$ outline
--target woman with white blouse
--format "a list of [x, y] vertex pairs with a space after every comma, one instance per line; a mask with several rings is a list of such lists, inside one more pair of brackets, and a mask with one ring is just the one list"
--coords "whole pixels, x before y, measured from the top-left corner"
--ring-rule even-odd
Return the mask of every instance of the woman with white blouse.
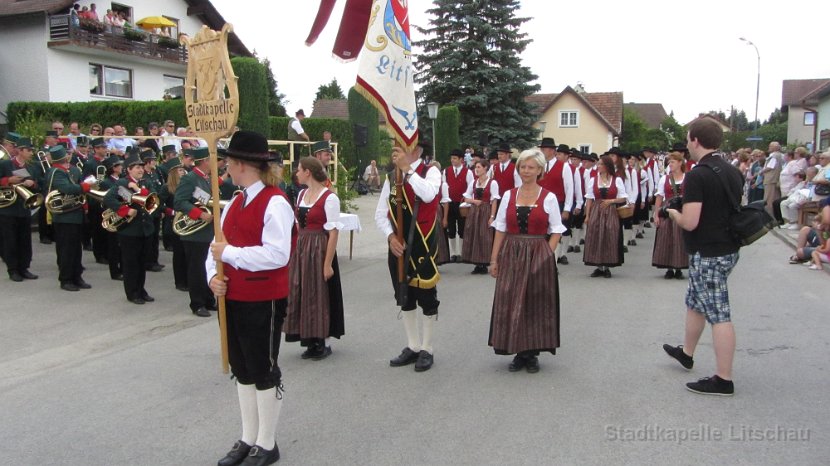
[[489, 163], [485, 160], [480, 160], [475, 162], [473, 169], [476, 176], [476, 180], [463, 195], [464, 202], [470, 204], [469, 212], [465, 223], [464, 240], [462, 248], [462, 262], [476, 264], [472, 274], [487, 274], [487, 266], [491, 253], [493, 241], [493, 230], [491, 226], [495, 218], [496, 209], [500, 198], [498, 183], [487, 175]]
[[622, 265], [624, 261], [623, 256], [622, 226], [616, 208], [629, 202], [623, 178], [615, 175], [616, 171], [615, 165], [611, 157], [604, 154], [597, 165], [598, 169], [597, 176], [590, 180], [585, 193], [586, 203], [586, 230], [583, 262], [587, 265], [592, 265], [598, 267], [591, 273], [591, 277], [603, 276], [607, 278], [611, 277], [610, 267], [616, 267]]
[[[665, 218], [655, 215], [655, 222], [657, 229], [653, 251], [652, 265], [658, 268], [667, 268], [664, 279], [684, 279], [682, 269], [689, 269], [688, 257], [684, 244], [682, 228], [669, 218]], [[659, 213], [662, 206], [671, 199], [682, 199], [683, 193], [683, 182], [685, 178], [685, 160], [682, 154], [678, 152], [673, 152], [668, 156], [669, 170], [667, 174], [661, 177], [656, 188], [655, 205], [655, 210]]]

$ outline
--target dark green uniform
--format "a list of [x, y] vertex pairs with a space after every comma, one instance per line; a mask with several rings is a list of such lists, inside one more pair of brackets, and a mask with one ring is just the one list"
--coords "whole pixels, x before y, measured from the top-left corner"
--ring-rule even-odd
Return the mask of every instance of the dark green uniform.
[[[79, 287], [86, 288], [86, 284], [82, 278], [82, 236], [83, 208], [79, 207], [68, 212], [51, 214], [59, 271], [59, 280], [62, 286], [69, 286], [74, 292]], [[79, 195], [84, 194], [86, 185], [81, 183], [81, 171], [75, 166], [63, 164], [52, 168], [47, 175], [47, 192], [54, 190], [66, 195]]]
[[[187, 264], [188, 283], [190, 298], [190, 308], [195, 313], [199, 312], [204, 313], [204, 309], [210, 310], [215, 309], [214, 297], [207, 284], [205, 264], [210, 244], [213, 239], [213, 231], [212, 224], [192, 234], [180, 237], [185, 253], [185, 260]], [[210, 195], [211, 189], [208, 179], [197, 167], [182, 177], [174, 195], [174, 209], [196, 219], [201, 212], [195, 205], [194, 193], [197, 187]]]
[[[151, 215], [153, 226], [153, 231], [148, 238], [147, 251], [145, 258], [145, 268], [149, 271], [160, 271], [163, 267], [159, 262], [159, 244], [161, 228], [161, 219], [164, 208], [160, 205]], [[167, 191], [162, 181], [157, 167], [152, 171], [146, 171], [143, 180], [150, 192], [158, 194], [163, 191]]]
[[[22, 275], [27, 272], [32, 260], [31, 225], [31, 212], [25, 206], [22, 198], [19, 195], [17, 199], [10, 207], [0, 208], [0, 237], [2, 241], [0, 245], [0, 254], [6, 265], [10, 276], [17, 274]], [[15, 171], [29, 168], [24, 165], [19, 167], [16, 159], [0, 161], [0, 186], [4, 189], [12, 189], [9, 178], [13, 176]], [[35, 188], [30, 188], [34, 193], [39, 191]]]

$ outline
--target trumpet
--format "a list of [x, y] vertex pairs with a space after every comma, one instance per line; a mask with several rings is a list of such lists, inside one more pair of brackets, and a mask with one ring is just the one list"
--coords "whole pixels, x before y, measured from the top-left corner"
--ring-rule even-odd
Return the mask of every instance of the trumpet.
[[33, 192], [21, 184], [14, 184], [10, 188], [0, 190], [0, 208], [6, 208], [12, 206], [17, 201], [18, 197], [24, 200], [24, 206], [28, 209], [33, 209], [42, 205], [44, 200], [42, 194]]
[[40, 163], [44, 173], [45, 173], [51, 168], [51, 164], [49, 160], [49, 154], [45, 151], [41, 150], [36, 153], [39, 163]]
[[[173, 221], [173, 231], [180, 236], [187, 236], [201, 230], [210, 224], [210, 222], [200, 219], [193, 219], [183, 212], [176, 212]], [[197, 201], [194, 205], [202, 211], [209, 214], [215, 202], [211, 198], [205, 206]], [[220, 200], [219, 205], [220, 209], [224, 209], [230, 201]]]

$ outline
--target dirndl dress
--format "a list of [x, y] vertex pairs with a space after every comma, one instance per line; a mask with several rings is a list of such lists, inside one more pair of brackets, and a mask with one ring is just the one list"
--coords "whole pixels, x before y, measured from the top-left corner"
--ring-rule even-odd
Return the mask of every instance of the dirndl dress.
[[535, 206], [517, 207], [515, 199], [518, 188], [511, 190], [506, 212], [507, 231], [498, 256], [499, 269], [491, 314], [489, 344], [496, 354], [508, 355], [526, 351], [555, 352], [560, 345], [559, 287], [555, 253], [551, 251], [546, 235], [548, 228], [548, 216], [542, 205], [542, 200], [550, 193], [543, 188]]
[[[622, 226], [614, 204], [602, 207], [601, 199], [616, 199], [616, 187], [612, 188], [598, 188], [599, 196], [595, 196], [594, 203], [588, 224], [586, 228], [583, 261], [585, 265], [614, 267], [622, 265], [624, 261], [623, 252]], [[611, 186], [615, 186], [613, 180]]]
[[324, 207], [326, 198], [336, 195], [327, 189], [311, 207], [301, 207], [307, 190], [303, 190], [299, 195], [295, 208], [295, 213], [299, 226], [296, 245], [289, 262], [289, 292], [287, 312], [283, 328], [287, 342], [300, 341], [303, 346], [328, 337], [340, 338], [344, 333], [344, 316], [342, 292], [339, 269], [336, 252], [332, 262], [334, 274], [329, 280], [324, 280], [323, 269], [329, 234], [324, 228], [327, 219]]
[[450, 262], [449, 245], [447, 236], [444, 228], [441, 227], [443, 219], [443, 209], [447, 208], [446, 204], [439, 203], [438, 206], [436, 216], [436, 228], [437, 248], [435, 260], [436, 266]]
[[483, 201], [481, 205], [471, 205], [465, 224], [464, 241], [462, 247], [462, 262], [480, 265], [489, 265], [494, 235], [494, 230], [490, 225], [491, 208], [490, 187], [492, 180], [488, 180], [483, 188], [476, 187], [473, 193], [474, 199]]

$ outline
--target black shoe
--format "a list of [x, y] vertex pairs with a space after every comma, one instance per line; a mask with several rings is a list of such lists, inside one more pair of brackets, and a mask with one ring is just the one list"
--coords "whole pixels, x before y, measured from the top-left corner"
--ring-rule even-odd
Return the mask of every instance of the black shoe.
[[725, 396], [732, 396], [734, 393], [734, 383], [730, 380], [725, 380], [716, 375], [700, 379], [696, 382], [691, 382], [686, 384], [687, 391], [688, 390], [695, 393], [706, 395]]
[[75, 283], [76, 286], [81, 289], [90, 289], [92, 288], [91, 285], [90, 285], [82, 279], [78, 279]]
[[237, 440], [230, 451], [223, 458], [218, 461], [218, 466], [235, 466], [242, 463], [248, 455], [252, 447], [253, 446], [248, 445], [241, 440]]
[[118, 281], [123, 281], [124, 279], [123, 274], [118, 274], [110, 277], [112, 278], [110, 279]]
[[171, 247], [164, 247], [164, 251], [169, 252], [173, 252], [173, 248]]
[[9, 277], [11, 281], [17, 282], [21, 282], [24, 280], [23, 276], [19, 273], [15, 271], [9, 273]]
[[508, 372], [517, 372], [521, 370], [526, 367], [528, 360], [522, 356], [517, 354], [511, 362], [508, 367]]
[[75, 284], [70, 282], [65, 282], [67, 283], [62, 283], [60, 286], [61, 289], [67, 291], [71, 291], [76, 292], [80, 290], [80, 288], [76, 285]]
[[455, 256], [451, 256], [451, 262], [452, 262], [456, 263], [461, 262], [461, 256], [457, 255], [453, 255]]
[[146, 302], [154, 302], [155, 300], [154, 298], [147, 294], [143, 294], [145, 295], [141, 298]]
[[675, 275], [674, 271], [672, 269], [668, 269], [665, 274], [664, 277], [666, 279], [674, 279]]
[[142, 305], [145, 304], [145, 300], [143, 298], [139, 297], [140, 298], [137, 298], [129, 300], [131, 302], [138, 305]]
[[629, 241], [629, 245], [632, 246], [637, 246], [637, 243], [635, 239], [633, 239]]
[[581, 253], [581, 249], [580, 246], [574, 246], [573, 248], [573, 252], [576, 253]]
[[679, 269], [678, 268], [675, 272], [674, 278], [679, 279], [684, 279], [685, 277], [681, 270]]
[[41, 238], [40, 241], [41, 244], [49, 245], [54, 243], [53, 242], [51, 239], [45, 238]]
[[650, 222], [645, 222], [644, 227], [645, 228], [652, 228], [652, 226]]
[[109, 263], [107, 259], [103, 258], [97, 258], [96, 261], [97, 265], [98, 264], [108, 265]]
[[25, 279], [30, 280], [34, 280], [39, 278], [39, 276], [30, 272], [30, 271], [23, 269], [20, 273], [21, 276]]
[[610, 269], [606, 268], [603, 273], [604, 278], [611, 278], [612, 276]]
[[201, 317], [210, 317], [211, 315], [209, 311], [206, 308], [202, 307], [200, 308], [192, 311], [194, 315]]
[[214, 312], [218, 310], [217, 304], [216, 303], [212, 304], [206, 305], [203, 307], [209, 311], [214, 311]]
[[317, 348], [315, 344], [310, 344], [307, 348], [302, 354], [301, 352], [301, 359], [310, 359], [316, 354]]
[[164, 266], [160, 264], [154, 264], [146, 267], [146, 271], [155, 272], [159, 272], [163, 270]]
[[423, 349], [418, 355], [417, 362], [415, 363], [414, 370], [417, 372], [421, 372], [429, 370], [432, 366], [434, 361], [433, 355]]
[[266, 450], [260, 446], [256, 445], [251, 448], [247, 457], [240, 464], [243, 466], [266, 466], [277, 462], [280, 458], [279, 450], [276, 442], [272, 450]]
[[585, 240], [584, 239], [580, 239], [579, 244], [579, 245], [583, 245], [585, 244]]
[[536, 373], [540, 370], [537, 356], [532, 356], [528, 358], [527, 357], [526, 369], [528, 373]]
[[409, 347], [405, 347], [402, 351], [400, 355], [390, 361], [390, 367], [396, 367], [405, 366], [416, 362], [419, 358], [419, 353], [412, 351]]
[[574, 250], [574, 246], [568, 246], [566, 252], [567, 253], [571, 253], [575, 252]]
[[687, 355], [683, 350], [683, 346], [672, 346], [664, 343], [663, 347], [664, 351], [670, 356], [678, 361], [685, 369], [690, 370], [693, 368], [694, 361], [692, 356]]
[[623, 251], [624, 253], [628, 253], [629, 251], [628, 247], [627, 246], [623, 246]]
[[596, 268], [590, 275], [591, 278], [599, 277], [604, 275], [604, 271], [602, 269], [598, 268]]
[[180, 285], [176, 285], [175, 289], [184, 292], [189, 292], [189, 288], [188, 286]]
[[563, 255], [564, 256], [559, 257], [559, 258], [557, 261], [558, 264], [567, 265], [569, 264], [567, 257]]

